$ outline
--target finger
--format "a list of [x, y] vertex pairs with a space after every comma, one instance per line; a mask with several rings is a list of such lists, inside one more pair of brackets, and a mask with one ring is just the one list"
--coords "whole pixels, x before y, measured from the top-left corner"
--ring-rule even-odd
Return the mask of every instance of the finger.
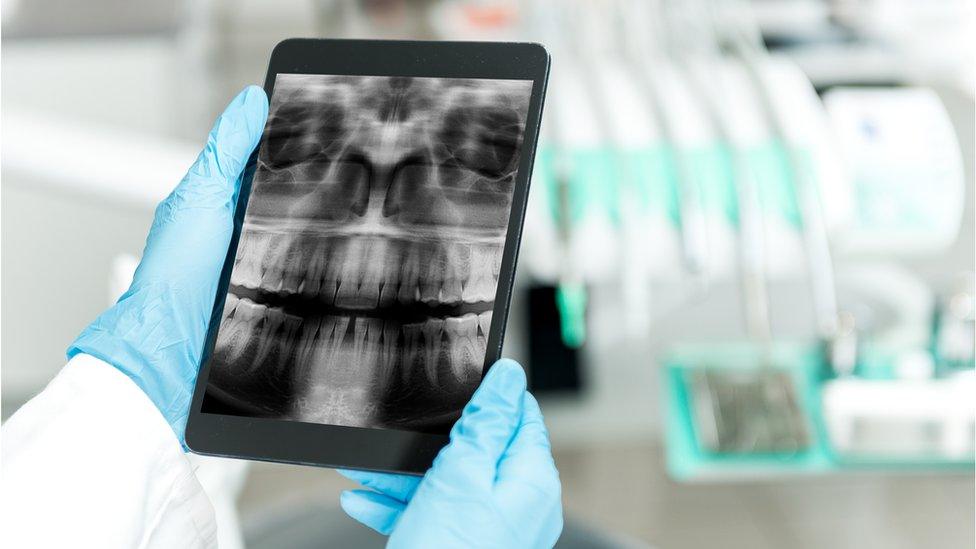
[[514, 478], [536, 474], [541, 470], [548, 469], [555, 470], [548, 433], [540, 407], [534, 396], [526, 392], [524, 398], [522, 418], [515, 436], [499, 462], [498, 479]]
[[460, 419], [451, 431], [450, 442], [441, 452], [435, 461], [431, 474], [438, 477], [482, 483], [489, 486], [494, 480], [499, 459], [509, 444], [521, 419], [526, 380], [522, 366], [511, 360], [504, 359], [495, 363], [465, 408]]
[[396, 521], [405, 508], [405, 504], [382, 494], [367, 490], [348, 490], [341, 493], [340, 498], [340, 504], [343, 509], [350, 517], [384, 535], [389, 535], [392, 531]]
[[170, 198], [185, 206], [232, 206], [231, 200], [235, 193], [241, 175], [253, 151], [258, 145], [268, 115], [268, 101], [263, 89], [256, 86], [249, 86], [240, 93], [217, 119], [208, 137], [206, 145], [180, 184]]
[[366, 487], [403, 502], [409, 501], [413, 496], [422, 478], [406, 475], [339, 469], [338, 472], [345, 477]]

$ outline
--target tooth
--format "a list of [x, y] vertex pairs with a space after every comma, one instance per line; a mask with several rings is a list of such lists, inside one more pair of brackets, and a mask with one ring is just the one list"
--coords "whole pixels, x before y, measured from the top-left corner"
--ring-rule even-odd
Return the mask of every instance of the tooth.
[[283, 270], [290, 238], [286, 235], [278, 233], [272, 233], [270, 236], [267, 250], [262, 259], [262, 276], [260, 288], [269, 291], [275, 292], [281, 289]]
[[481, 366], [478, 362], [483, 362], [484, 356], [477, 357], [477, 336], [478, 320], [475, 314], [469, 313], [457, 318], [448, 318], [445, 322], [445, 332], [447, 336], [450, 353], [450, 366], [457, 382], [464, 382], [471, 376], [474, 369]]
[[420, 324], [413, 323], [403, 325], [402, 330], [404, 339], [404, 343], [402, 348], [403, 358], [401, 372], [401, 380], [406, 385], [410, 383], [414, 371], [418, 363], [423, 360], [421, 345], [422, 330]]
[[364, 269], [365, 273], [360, 283], [358, 295], [359, 302], [366, 308], [373, 308], [377, 307], [380, 295], [380, 287], [385, 275], [385, 261], [389, 244], [388, 240], [384, 238], [373, 238], [368, 241], [368, 247], [366, 251]]
[[235, 294], [228, 292], [226, 295], [224, 307], [222, 315], [221, 323], [227, 320], [232, 314], [237, 305], [239, 298]]
[[490, 246], [492, 261], [492, 267], [493, 287], [497, 285], [497, 281], [500, 275], [500, 270], [502, 259], [503, 259], [504, 243], [497, 246]]
[[382, 340], [382, 344], [379, 352], [377, 373], [377, 383], [380, 395], [384, 395], [395, 374], [396, 364], [400, 354], [400, 348], [398, 344], [400, 330], [398, 325], [392, 322], [388, 321], [383, 325]]
[[303, 323], [301, 318], [293, 315], [283, 314], [284, 319], [281, 330], [278, 349], [276, 350], [275, 363], [275, 367], [276, 379], [283, 379], [279, 376], [289, 368], [294, 368], [295, 349], [301, 332], [301, 327]]
[[484, 361], [484, 357], [486, 356], [487, 342], [490, 331], [492, 312], [488, 311], [477, 315], [478, 327], [478, 333], [476, 341], [478, 354], [481, 358], [482, 364]]
[[304, 321], [301, 330], [301, 334], [297, 342], [296, 348], [294, 352], [295, 358], [295, 362], [294, 371], [292, 376], [297, 386], [302, 387], [306, 386], [307, 377], [311, 367], [316, 347], [316, 343], [318, 339], [321, 321], [320, 320]]
[[457, 249], [460, 247], [456, 245], [449, 245], [444, 248], [443, 273], [440, 297], [442, 303], [449, 304], [455, 304], [461, 301], [462, 292], [461, 279], [459, 275], [459, 259]]
[[378, 306], [384, 307], [389, 305], [396, 300], [400, 277], [402, 251], [404, 247], [404, 243], [398, 240], [396, 241], [390, 241], [386, 247], [383, 263], [383, 275], [378, 302]]
[[463, 289], [462, 298], [464, 302], [468, 303], [493, 301], [495, 289], [491, 274], [492, 265], [491, 248], [487, 246], [474, 246], [471, 253], [470, 271], [465, 285]]
[[407, 304], [417, 301], [418, 283], [418, 279], [420, 271], [420, 256], [418, 244], [410, 244], [403, 257], [400, 280], [400, 287], [398, 293], [398, 300], [400, 303]]
[[354, 326], [354, 355], [356, 363], [355, 367], [365, 376], [373, 373], [377, 359], [379, 348], [379, 337], [382, 330], [382, 320], [371, 318], [356, 318]]
[[377, 279], [370, 273], [374, 266], [370, 265], [373, 255], [371, 250], [376, 244], [376, 240], [363, 238], [353, 238], [348, 245], [341, 272], [338, 289], [335, 300], [336, 306], [352, 309], [369, 309], [377, 307], [379, 281], [369, 279]]
[[[421, 266], [421, 273], [423, 273], [420, 291], [420, 300], [429, 305], [435, 304], [440, 302], [440, 294], [445, 270], [444, 263], [444, 253], [433, 244], [428, 249]], [[436, 248], [431, 251], [430, 248]]]
[[269, 308], [262, 304], [253, 304], [251, 311], [252, 318], [249, 323], [251, 326], [249, 342], [255, 350], [249, 358], [250, 365], [246, 370], [250, 372], [259, 371], [270, 352], [274, 337], [282, 319], [279, 311]]
[[334, 303], [336, 292], [340, 279], [340, 275], [346, 252], [347, 242], [347, 238], [331, 238], [326, 241], [326, 251], [328, 255], [325, 266], [325, 271], [319, 293], [320, 299], [330, 305]]
[[338, 282], [338, 287], [335, 299], [336, 306], [350, 308], [359, 308], [357, 297], [359, 283], [362, 276], [361, 268], [363, 264], [365, 245], [363, 239], [354, 237], [348, 241], [340, 268]]
[[242, 285], [242, 280], [246, 278], [245, 273], [250, 269], [251, 263], [251, 254], [248, 252], [251, 245], [252, 238], [249, 231], [244, 231], [241, 235], [238, 244], [238, 248], [236, 252], [234, 264], [232, 271], [230, 283], [237, 286]]
[[327, 239], [321, 238], [317, 238], [314, 245], [310, 245], [311, 254], [309, 258], [305, 277], [300, 286], [300, 292], [303, 297], [313, 299], [318, 297], [319, 295], [326, 266], [327, 254]]
[[261, 265], [266, 252], [269, 238], [269, 234], [257, 232], [253, 230], [247, 230], [242, 238], [241, 248], [238, 253], [242, 258], [240, 267], [241, 271], [236, 284], [253, 289], [261, 287]]
[[288, 247], [285, 256], [285, 260], [282, 267], [283, 274], [282, 278], [281, 291], [287, 294], [298, 294], [300, 285], [306, 274], [306, 266], [308, 262], [307, 257], [309, 246], [309, 240], [305, 237], [299, 236], [294, 238]]
[[343, 344], [348, 328], [350, 321], [350, 317], [340, 316], [331, 316], [328, 325], [332, 328], [324, 335], [328, 335], [328, 340], [325, 351], [326, 351], [324, 366], [334, 368], [343, 366], [339, 362], [341, 352], [343, 348]]
[[478, 315], [478, 323], [480, 332], [486, 339], [489, 335], [492, 317], [492, 311], [488, 311]]
[[422, 331], [424, 339], [425, 349], [425, 370], [427, 375], [427, 379], [433, 387], [438, 387], [438, 367], [440, 362], [440, 358], [442, 343], [442, 336], [444, 328], [444, 321], [436, 318], [432, 318], [422, 324]]
[[444, 281], [441, 290], [441, 299], [444, 304], [457, 304], [461, 302], [463, 293], [462, 284], [465, 268], [470, 259], [470, 254], [466, 245], [453, 244], [446, 247], [445, 251], [444, 272]]
[[242, 303], [248, 300], [234, 298], [231, 305], [231, 293], [228, 297], [225, 307], [225, 316], [220, 328], [215, 346], [215, 355], [221, 355], [221, 360], [229, 362], [236, 360], [242, 352], [248, 338], [250, 328], [246, 321], [250, 311], [245, 312]]
[[217, 343], [218, 351], [227, 362], [237, 363], [246, 355], [246, 351], [256, 343], [253, 333], [262, 313], [262, 307], [245, 298], [241, 298], [236, 303], [232, 315], [228, 318], [227, 325], [220, 330]]

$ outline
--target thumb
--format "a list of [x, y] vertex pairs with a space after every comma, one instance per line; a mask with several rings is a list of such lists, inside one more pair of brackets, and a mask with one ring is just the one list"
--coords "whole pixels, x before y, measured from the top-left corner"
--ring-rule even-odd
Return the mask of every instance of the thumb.
[[526, 383], [524, 371], [518, 363], [508, 359], [504, 359], [495, 363], [464, 410], [462, 416], [451, 431], [450, 442], [436, 459], [431, 474], [476, 483], [485, 487], [491, 486], [495, 479], [498, 462], [510, 443], [521, 420]]
[[[136, 283], [157, 277], [169, 277], [176, 273], [191, 276], [201, 276], [214, 282], [227, 247], [233, 226], [234, 198], [244, 169], [261, 136], [268, 112], [267, 97], [261, 88], [250, 85], [234, 99], [216, 121], [208, 137], [206, 145], [184, 178], [173, 191], [157, 208], [147, 241], [143, 256], [135, 277]], [[209, 291], [210, 283], [201, 285]]]
[[249, 86], [236, 96], [215, 122], [204, 148], [184, 178], [167, 200], [176, 209], [183, 207], [233, 207], [232, 200], [242, 173], [252, 153], [258, 144], [268, 115], [268, 101], [262, 88], [255, 86]]

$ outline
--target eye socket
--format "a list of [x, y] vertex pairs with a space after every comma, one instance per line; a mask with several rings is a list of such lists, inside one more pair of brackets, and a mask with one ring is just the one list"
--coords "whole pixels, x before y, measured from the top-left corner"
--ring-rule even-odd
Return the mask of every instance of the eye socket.
[[459, 165], [486, 178], [494, 180], [502, 178], [515, 169], [515, 164], [521, 140], [521, 125], [517, 114], [508, 107], [456, 107], [446, 114], [440, 134], [441, 141]]
[[341, 105], [315, 105], [304, 103], [290, 103], [282, 106], [271, 115], [265, 137], [263, 161], [272, 170], [285, 170], [307, 162], [318, 164], [328, 161], [337, 145], [344, 141], [348, 133], [345, 112]]

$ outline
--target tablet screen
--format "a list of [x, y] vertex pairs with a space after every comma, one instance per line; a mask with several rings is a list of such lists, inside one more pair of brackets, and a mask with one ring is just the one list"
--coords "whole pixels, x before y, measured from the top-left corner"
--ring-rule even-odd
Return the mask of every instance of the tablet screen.
[[278, 74], [213, 352], [203, 412], [358, 427], [446, 433], [480, 382], [532, 86], [530, 80], [510, 80]]

